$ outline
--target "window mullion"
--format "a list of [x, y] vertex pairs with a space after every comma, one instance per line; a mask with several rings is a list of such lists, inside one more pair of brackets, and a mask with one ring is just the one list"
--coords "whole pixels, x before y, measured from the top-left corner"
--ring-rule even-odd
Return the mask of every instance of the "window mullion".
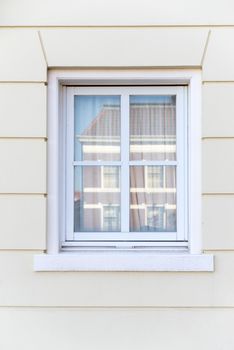
[[129, 94], [125, 93], [121, 95], [121, 231], [125, 233], [125, 232], [129, 232], [129, 195], [130, 191], [129, 190], [130, 186], [129, 182]]

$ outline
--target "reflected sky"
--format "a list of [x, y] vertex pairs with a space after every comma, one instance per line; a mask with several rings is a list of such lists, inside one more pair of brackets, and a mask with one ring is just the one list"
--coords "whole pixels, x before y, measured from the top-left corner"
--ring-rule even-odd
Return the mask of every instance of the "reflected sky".
[[104, 105], [107, 106], [120, 106], [120, 96], [100, 96], [102, 95], [96, 96], [91, 95], [89, 96], [75, 96], [74, 104], [75, 122], [75, 134], [81, 135], [85, 129], [89, 127], [95, 117], [99, 114], [102, 109]]

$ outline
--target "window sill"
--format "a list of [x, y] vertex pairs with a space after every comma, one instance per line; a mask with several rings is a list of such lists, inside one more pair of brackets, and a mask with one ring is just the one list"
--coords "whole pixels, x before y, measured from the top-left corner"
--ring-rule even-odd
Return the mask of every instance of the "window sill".
[[49, 254], [45, 254], [35, 255], [34, 260], [34, 270], [37, 271], [171, 271], [180, 272], [192, 271], [196, 272], [203, 271], [214, 271], [214, 259], [213, 255], [203, 254], [174, 253], [142, 252], [94, 252], [87, 252], [71, 253]]

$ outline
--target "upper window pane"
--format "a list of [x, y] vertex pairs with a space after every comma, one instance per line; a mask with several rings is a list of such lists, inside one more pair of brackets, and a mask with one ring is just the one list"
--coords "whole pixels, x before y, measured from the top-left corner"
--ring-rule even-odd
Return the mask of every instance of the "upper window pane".
[[169, 95], [165, 96], [153, 95], [135, 95], [130, 97], [130, 160], [176, 160], [176, 97]]
[[104, 96], [76, 95], [74, 105], [75, 123], [75, 160], [80, 161], [111, 161], [120, 160], [120, 96]]

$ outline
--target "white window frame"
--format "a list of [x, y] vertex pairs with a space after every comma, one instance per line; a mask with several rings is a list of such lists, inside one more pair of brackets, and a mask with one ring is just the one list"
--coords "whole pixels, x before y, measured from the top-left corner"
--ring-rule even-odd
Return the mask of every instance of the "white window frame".
[[[187, 110], [186, 102], [187, 100], [187, 87], [183, 86], [137, 87], [66, 87], [66, 107], [67, 112], [63, 118], [65, 122], [63, 129], [66, 129], [66, 147], [65, 151], [66, 165], [63, 167], [66, 168], [66, 187], [64, 190], [66, 193], [66, 199], [61, 199], [62, 202], [67, 203], [61, 213], [66, 212], [65, 220], [66, 224], [60, 235], [61, 248], [65, 248], [71, 246], [98, 246], [121, 247], [142, 246], [147, 245], [152, 247], [159, 246], [165, 246], [165, 241], [170, 242], [170, 246], [175, 246], [184, 247], [188, 246], [187, 203], [186, 189], [187, 185]], [[129, 211], [130, 201], [129, 166], [175, 166], [176, 170], [177, 226], [176, 232], [129, 232]], [[74, 213], [74, 166], [89, 166], [116, 166], [120, 167], [121, 178], [119, 192], [125, 195], [121, 195], [121, 232], [84, 232], [73, 233]], [[112, 162], [108, 161], [74, 161], [74, 97], [77, 95], [81, 96], [106, 95], [117, 95], [121, 97], [121, 160]], [[171, 95], [176, 96], [176, 112], [177, 116], [176, 121], [176, 160], [134, 161], [129, 160], [129, 149], [130, 145], [129, 132], [129, 95], [149, 95], [166, 96]], [[61, 189], [65, 181], [60, 182]]]
[[[47, 253], [36, 255], [34, 261], [34, 270], [39, 271], [55, 271], [62, 270], [75, 271], [94, 270], [103, 271], [107, 270], [122, 271], [214, 271], [213, 255], [202, 254], [201, 232], [201, 72], [197, 70], [178, 70], [134, 69], [129, 70], [52, 70], [49, 74], [48, 99], [48, 198], [47, 223]], [[68, 250], [61, 249], [61, 232], [64, 228], [63, 202], [61, 198], [65, 196], [64, 190], [60, 188], [61, 181], [65, 181], [65, 177], [61, 178], [57, 175], [63, 173], [64, 155], [60, 153], [61, 145], [66, 142], [61, 126], [64, 122], [63, 116], [66, 111], [66, 101], [64, 91], [67, 85], [87, 86], [92, 85], [113, 85], [117, 86], [142, 85], [186, 85], [188, 89], [188, 103], [186, 107], [188, 111], [188, 174], [187, 178], [188, 198], [188, 214], [185, 219], [188, 220], [188, 246], [178, 245], [173, 244], [169, 241], [158, 247], [151, 244], [144, 244], [144, 248], [135, 244], [125, 247], [121, 244], [111, 247], [73, 247], [71, 243]]]

